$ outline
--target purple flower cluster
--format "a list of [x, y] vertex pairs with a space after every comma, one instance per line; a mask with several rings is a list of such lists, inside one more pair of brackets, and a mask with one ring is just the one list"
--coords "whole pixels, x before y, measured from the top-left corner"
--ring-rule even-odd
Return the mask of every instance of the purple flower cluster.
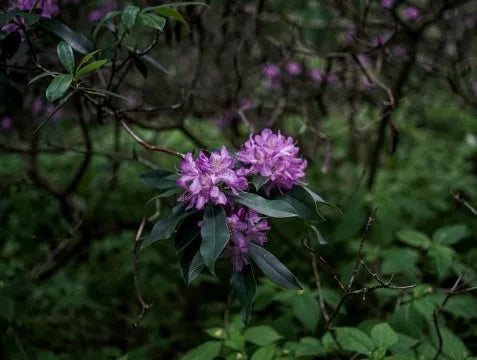
[[305, 160], [298, 157], [299, 148], [295, 144], [292, 138], [283, 136], [279, 131], [276, 135], [269, 129], [265, 129], [260, 134], [250, 137], [237, 153], [235, 157], [231, 156], [227, 149], [223, 146], [220, 152], [213, 152], [208, 155], [202, 151], [196, 159], [188, 152], [179, 167], [180, 178], [176, 181], [178, 185], [186, 191], [177, 199], [182, 202], [189, 202], [187, 209], [194, 208], [201, 211], [207, 203], [224, 206], [227, 216], [226, 220], [230, 235], [230, 239], [224, 251], [224, 256], [231, 261], [234, 271], [242, 271], [243, 267], [248, 264], [248, 250], [250, 242], [262, 245], [267, 241], [265, 231], [270, 229], [267, 220], [260, 217], [258, 213], [244, 206], [236, 204], [234, 200], [227, 196], [228, 191], [237, 196], [239, 191], [246, 191], [248, 187], [248, 176], [258, 174], [268, 179], [264, 189], [268, 195], [274, 187], [280, 191], [290, 189], [302, 179], [307, 164]]
[[229, 258], [232, 264], [234, 271], [242, 271], [243, 267], [248, 264], [248, 249], [250, 242], [254, 242], [262, 246], [267, 240], [265, 232], [270, 229], [269, 225], [266, 219], [262, 219], [257, 212], [242, 206], [235, 206], [229, 205], [227, 211], [227, 216], [226, 220], [230, 233], [230, 239], [224, 251], [225, 257]]
[[8, 115], [4, 115], [0, 120], [0, 130], [6, 130], [10, 129], [13, 123], [13, 122], [12, 118]]
[[[58, 5], [57, 0], [39, 0], [37, 3], [36, 0], [14, 0], [9, 2], [8, 9], [19, 9], [25, 11], [31, 10], [36, 2], [36, 9], [41, 10], [39, 16], [46, 18], [51, 18], [54, 16], [58, 15], [60, 10]], [[12, 32], [17, 30], [19, 26], [14, 23], [11, 23], [4, 26], [1, 30], [5, 32]], [[23, 18], [21, 21], [24, 22]]]
[[269, 129], [264, 129], [261, 134], [255, 136], [251, 135], [249, 139], [237, 154], [237, 159], [248, 167], [245, 171], [245, 175], [257, 174], [270, 179], [266, 186], [266, 191], [269, 192], [272, 188], [277, 187], [280, 191], [291, 189], [295, 184], [299, 183], [300, 179], [305, 175], [304, 171], [307, 165], [307, 161], [298, 157], [299, 149], [295, 144], [292, 138], [283, 136], [281, 133], [275, 134]]
[[230, 155], [227, 149], [223, 146], [220, 152], [212, 152], [208, 157], [202, 150], [196, 160], [194, 160], [192, 153], [187, 153], [184, 160], [180, 165], [180, 170], [182, 175], [176, 183], [185, 190], [178, 201], [189, 201], [188, 209], [194, 207], [199, 210], [203, 209], [206, 203], [212, 202], [217, 205], [223, 205], [227, 204], [227, 198], [224, 192], [224, 188], [231, 190], [233, 194], [237, 194], [239, 190], [246, 190], [248, 186], [247, 179], [238, 171], [234, 170], [234, 160]]

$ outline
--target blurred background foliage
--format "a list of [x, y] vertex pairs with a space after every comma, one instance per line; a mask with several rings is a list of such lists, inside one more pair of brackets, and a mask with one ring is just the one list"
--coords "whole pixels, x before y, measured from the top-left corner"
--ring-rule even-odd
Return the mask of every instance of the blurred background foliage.
[[[172, 108], [149, 116], [147, 126], [138, 125], [137, 133], [149, 142], [182, 152], [197, 150], [202, 144], [210, 149], [224, 144], [235, 150], [251, 131], [237, 114], [238, 100], [248, 97], [253, 107], [242, 112], [255, 130], [267, 125], [279, 108], [279, 120], [273, 126], [296, 138], [309, 162], [307, 184], [339, 209], [323, 208], [326, 219], [318, 228], [328, 244], [312, 246], [331, 264], [340, 279], [347, 284], [355, 263], [361, 234], [371, 209], [377, 208], [377, 218], [364, 245], [363, 258], [371, 270], [399, 285], [416, 284], [414, 289], [403, 291], [383, 289], [347, 299], [334, 321], [335, 332], [344, 349], [341, 355], [325, 326], [309, 254], [302, 245], [303, 229], [294, 220], [274, 219], [267, 246], [297, 275], [305, 290], [298, 292], [281, 289], [261, 279], [251, 320], [246, 328], [240, 321], [238, 304], [230, 303], [228, 278], [231, 271], [229, 264], [219, 264], [218, 279], [204, 272], [188, 287], [181, 278], [173, 241], [158, 243], [138, 255], [138, 275], [145, 301], [153, 304], [136, 330], [132, 328], [140, 309], [135, 293], [131, 264], [135, 232], [143, 216], [167, 214], [175, 199], [151, 200], [156, 194], [138, 180], [149, 163], [166, 168], [178, 166], [176, 159], [142, 149], [124, 133], [117, 148], [113, 123], [91, 119], [88, 125], [94, 148], [93, 157], [77, 188], [75, 198], [87, 224], [87, 237], [75, 238], [75, 223], [68, 220], [59, 201], [29, 178], [22, 155], [0, 148], [0, 199], [0, 333], [2, 358], [39, 360], [102, 359], [204, 359], [362, 359], [434, 359], [439, 343], [434, 321], [439, 321], [443, 347], [438, 359], [465, 360], [477, 355], [477, 296], [471, 291], [451, 296], [434, 320], [434, 316], [458, 278], [467, 289], [475, 287], [477, 218], [471, 207], [477, 205], [477, 124], [474, 107], [463, 101], [438, 73], [424, 70], [425, 61], [408, 72], [407, 85], [398, 89], [398, 103], [391, 123], [398, 133], [396, 150], [390, 151], [392, 141], [384, 142], [374, 183], [369, 187], [369, 154], [374, 152], [381, 105], [387, 98], [375, 88], [367, 92], [347, 89], [360, 80], [346, 75], [348, 66], [327, 63], [321, 54], [336, 51], [350, 20], [328, 1], [271, 1], [260, 2], [264, 9], [258, 21], [253, 15], [257, 1], [212, 1], [204, 14], [188, 8], [183, 11], [192, 29], [187, 35], [179, 23], [168, 24], [162, 44], [152, 55], [171, 72], [167, 75], [150, 68], [147, 80], [133, 67], [121, 93], [154, 106], [169, 105], [181, 97], [182, 85], [198, 77], [200, 85], [187, 109], [178, 115]], [[41, 145], [61, 147], [63, 151], [40, 154], [38, 166], [54, 184], [66, 185], [83, 157], [74, 108], [67, 107], [59, 120], [46, 124]], [[260, 73], [263, 63], [285, 63], [292, 57], [304, 66], [338, 74], [339, 84], [324, 93], [306, 79], [285, 79], [279, 90], [269, 86]], [[12, 113], [16, 129], [2, 129], [0, 139], [6, 145], [12, 138], [19, 139], [39, 121], [30, 110], [33, 98], [45, 90], [40, 86], [24, 93], [23, 108]], [[63, 19], [89, 35], [93, 25], [77, 19], [86, 19], [88, 12], [103, 5], [96, 1], [64, 4]], [[331, 314], [343, 296], [336, 282], [320, 267], [323, 299]], [[446, 33], [436, 24], [421, 35], [430, 37], [420, 43], [421, 56], [437, 57], [441, 50], [433, 40]], [[386, 55], [370, 53], [374, 72], [391, 83], [403, 65], [391, 62], [380, 69], [378, 62], [386, 62]], [[75, 249], [45, 272], [48, 260], [59, 245]], [[301, 44], [309, 45], [317, 54], [304, 55], [292, 48], [296, 29]], [[237, 91], [234, 64], [237, 46], [240, 50], [241, 85]], [[45, 38], [45, 61], [55, 62], [52, 41]], [[361, 287], [375, 286], [376, 280], [363, 272], [357, 280]], [[415, 1], [418, 6], [429, 9], [439, 1]], [[201, 51], [201, 70], [194, 75], [197, 51]], [[453, 58], [443, 53], [438, 66], [447, 66]], [[404, 32], [397, 35], [412, 43], [416, 34]], [[148, 42], [139, 34], [133, 39], [144, 48]], [[260, 31], [255, 44], [249, 40], [252, 31]], [[253, 22], [262, 21], [261, 27], [252, 29]], [[181, 121], [169, 127], [169, 119]], [[108, 34], [99, 40], [108, 43]], [[465, 52], [475, 55], [470, 46]]]

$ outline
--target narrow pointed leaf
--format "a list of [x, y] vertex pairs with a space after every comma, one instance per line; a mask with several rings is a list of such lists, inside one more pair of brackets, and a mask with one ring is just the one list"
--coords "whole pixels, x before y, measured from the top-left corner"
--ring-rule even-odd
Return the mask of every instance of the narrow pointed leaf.
[[80, 62], [78, 66], [77, 70], [79, 70], [93, 58], [93, 56], [100, 52], [102, 50], [96, 50], [92, 52], [83, 57], [83, 58]]
[[99, 31], [104, 25], [106, 22], [112, 19], [117, 16], [122, 12], [119, 11], [112, 11], [105, 15], [99, 20], [94, 29], [92, 36], [93, 41], [96, 41], [97, 36]]
[[285, 201], [292, 206], [296, 213], [302, 218], [310, 220], [318, 220], [323, 219], [318, 210], [315, 198], [313, 197], [311, 193], [301, 186], [295, 186], [289, 191], [279, 199]]
[[230, 236], [226, 221], [226, 217], [224, 209], [222, 207], [218, 207], [208, 204], [205, 209], [202, 228], [201, 231], [202, 242], [200, 248], [200, 253], [206, 265], [211, 272], [214, 273], [214, 267], [216, 259], [219, 257], [228, 241]]
[[296, 290], [300, 290], [301, 288], [296, 278], [290, 270], [284, 265], [273, 255], [262, 247], [252, 242], [249, 245], [249, 253], [254, 262], [269, 279], [276, 284], [284, 288]]
[[108, 62], [106, 61], [108, 60], [98, 60], [86, 65], [82, 68], [76, 73], [76, 77], [79, 78], [86, 75], [91, 72], [101, 67]]
[[251, 266], [246, 266], [242, 272], [234, 272], [231, 277], [230, 282], [231, 287], [236, 295], [239, 301], [241, 307], [241, 311], [240, 311], [242, 319], [245, 324], [247, 323], [252, 309], [252, 305], [253, 299], [256, 293], [256, 283]]
[[157, 8], [155, 12], [159, 15], [171, 18], [183, 24], [186, 28], [188, 32], [190, 31], [189, 26], [187, 22], [181, 13], [175, 9], [171, 7], [160, 7], [162, 8]]
[[49, 31], [53, 33], [62, 39], [69, 44], [72, 48], [80, 53], [84, 54], [88, 54], [94, 50], [93, 45], [85, 36], [81, 34], [74, 31], [66, 25], [56, 20], [50, 19], [42, 19], [40, 22], [40, 26]]
[[282, 200], [269, 200], [262, 197], [258, 195], [250, 193], [243, 192], [238, 195], [233, 197], [235, 201], [252, 209], [258, 212], [258, 213], [272, 217], [281, 218], [295, 217], [300, 215], [296, 211], [291, 205], [286, 202]]
[[141, 11], [146, 12], [153, 11], [162, 8], [171, 8], [185, 6], [190, 6], [195, 5], [208, 7], [209, 6], [205, 3], [201, 2], [178, 2], [176, 3], [172, 3], [161, 5], [150, 7], [144, 9]]

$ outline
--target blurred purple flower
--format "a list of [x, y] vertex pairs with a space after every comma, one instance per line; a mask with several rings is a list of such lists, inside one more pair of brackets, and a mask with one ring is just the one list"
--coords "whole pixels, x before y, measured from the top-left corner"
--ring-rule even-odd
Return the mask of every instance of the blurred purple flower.
[[89, 12], [88, 15], [88, 20], [91, 22], [95, 22], [101, 19], [103, 16], [112, 11], [116, 8], [115, 3], [112, 1], [107, 1], [101, 8], [95, 9]]
[[408, 54], [407, 49], [405, 46], [401, 45], [396, 45], [392, 47], [392, 52], [396, 57], [401, 58], [406, 58]]
[[371, 65], [371, 61], [369, 57], [368, 56], [364, 54], [361, 54], [357, 56], [358, 60], [358, 61], [361, 66], [367, 68], [365, 67], [369, 67]]
[[360, 78], [360, 82], [359, 84], [360, 90], [366, 92], [371, 90], [375, 88], [375, 84], [372, 83], [367, 76], [362, 75]]
[[372, 41], [372, 45], [375, 47], [380, 47], [386, 44], [392, 36], [391, 33], [385, 32], [386, 33], [379, 34], [373, 37]]
[[354, 29], [350, 29], [343, 33], [343, 43], [346, 45], [350, 45], [354, 42], [356, 34], [356, 33]]
[[327, 83], [332, 84], [336, 83], [338, 81], [338, 77], [337, 74], [333, 73], [331, 73], [327, 75]]
[[239, 110], [245, 111], [251, 109], [253, 106], [253, 102], [248, 98], [244, 98], [240, 100], [239, 105]]
[[393, 7], [394, 1], [395, 0], [381, 0], [381, 7], [387, 9], [391, 9]]
[[265, 77], [269, 79], [273, 79], [280, 75], [280, 69], [277, 65], [273, 64], [268, 64], [264, 66], [262, 72]]
[[34, 113], [38, 113], [42, 110], [43, 106], [43, 103], [41, 99], [36, 97], [32, 103], [32, 110]]
[[318, 82], [318, 83], [323, 81], [323, 77], [324, 75], [323, 71], [316, 69], [310, 69], [307, 74], [308, 74], [309, 79], [313, 81], [314, 82]]
[[277, 187], [280, 191], [290, 189], [305, 175], [304, 171], [307, 165], [306, 161], [298, 157], [299, 149], [294, 143], [293, 138], [283, 136], [281, 133], [275, 134], [269, 129], [265, 129], [258, 135], [250, 135], [249, 139], [241, 148], [237, 153], [237, 159], [249, 167], [244, 170], [244, 175], [257, 174], [270, 179], [265, 188], [268, 194], [272, 188]]
[[292, 61], [287, 64], [287, 70], [290, 75], [295, 76], [299, 75], [302, 71], [302, 67], [298, 62]]
[[7, 130], [12, 126], [13, 122], [12, 118], [10, 116], [6, 115], [2, 117], [0, 121], [0, 128], [6, 130]]
[[403, 15], [404, 19], [410, 22], [417, 22], [420, 18], [420, 14], [421, 16], [420, 10], [416, 7], [412, 6], [405, 9], [404, 8]]
[[473, 82], [471, 86], [472, 90], [477, 97], [477, 81], [475, 82]]
[[[36, 3], [36, 9], [41, 11], [39, 14], [41, 17], [48, 18], [58, 15], [60, 10], [58, 5], [57, 0], [39, 0], [37, 3], [36, 0], [14, 0], [9, 2], [8, 9], [17, 9], [25, 11], [31, 10]], [[18, 25], [11, 23], [4, 26], [1, 30], [5, 32], [12, 32], [18, 29]], [[25, 21], [21, 18], [22, 23]]]
[[212, 152], [208, 157], [202, 150], [197, 159], [193, 158], [192, 153], [186, 153], [184, 161], [179, 165], [181, 176], [176, 183], [186, 191], [179, 197], [178, 201], [185, 201], [189, 202], [188, 208], [196, 207], [199, 211], [204, 208], [205, 204], [210, 202], [223, 205], [227, 204], [227, 197], [223, 191], [223, 187], [230, 189], [232, 193], [237, 194], [239, 190], [246, 190], [248, 186], [247, 180], [240, 172], [233, 169], [234, 161], [224, 145], [220, 152]]
[[[55, 111], [56, 107], [52, 104], [48, 104], [45, 110], [46, 116], [47, 117], [48, 117]], [[60, 108], [57, 112], [52, 115], [51, 119], [54, 120], [58, 120], [62, 117], [63, 113], [63, 112]]]
[[250, 242], [254, 242], [262, 246], [267, 240], [265, 232], [270, 229], [268, 222], [260, 217], [258, 213], [248, 208], [241, 206], [230, 206], [227, 210], [227, 223], [230, 233], [230, 239], [224, 251], [225, 257], [229, 258], [232, 264], [234, 271], [238, 272], [242, 271], [243, 267], [249, 263], [248, 258], [248, 249]]

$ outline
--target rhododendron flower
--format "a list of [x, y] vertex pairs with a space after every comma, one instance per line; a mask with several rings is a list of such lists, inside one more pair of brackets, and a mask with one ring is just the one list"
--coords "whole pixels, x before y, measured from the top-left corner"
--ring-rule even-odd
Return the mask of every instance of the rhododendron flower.
[[409, 7], [404, 10], [403, 15], [404, 19], [411, 22], [415, 22], [419, 20], [420, 16], [420, 10], [416, 7]]
[[95, 22], [101, 19], [102, 17], [116, 8], [115, 3], [112, 1], [107, 1], [103, 6], [103, 7], [96, 9], [93, 10], [88, 13], [88, 20], [91, 22]]
[[316, 69], [312, 69], [307, 72], [309, 79], [315, 82], [322, 82], [323, 80], [323, 75], [324, 77], [323, 71]]
[[395, 0], [381, 0], [381, 7], [387, 9], [391, 9], [393, 7], [394, 1]]
[[290, 75], [295, 76], [299, 75], [302, 71], [302, 69], [301, 65], [297, 62], [292, 61], [287, 64], [287, 70]]
[[237, 159], [243, 163], [246, 167], [244, 171], [245, 175], [257, 174], [270, 179], [265, 188], [268, 193], [272, 188], [277, 187], [280, 191], [291, 189], [295, 184], [299, 183], [300, 179], [305, 175], [304, 171], [307, 165], [306, 161], [298, 157], [299, 148], [294, 143], [293, 138], [283, 136], [281, 133], [275, 134], [269, 129], [264, 129], [261, 134], [255, 136], [251, 135], [249, 139], [237, 154]]
[[273, 64], [268, 64], [264, 66], [262, 72], [265, 77], [271, 79], [275, 78], [280, 75], [280, 69], [277, 65]]
[[[32, 0], [14, 0], [9, 2], [8, 10], [17, 9], [25, 11], [31, 10], [36, 3], [35, 9], [41, 10], [42, 11], [38, 14], [42, 17], [47, 18], [51, 18], [59, 14], [59, 8], [57, 0], [38, 0], [40, 1]], [[17, 30], [18, 26], [14, 23], [11, 23], [4, 26], [1, 30], [5, 32], [12, 32]], [[23, 23], [25, 19], [21, 18], [21, 22]]]
[[234, 271], [242, 271], [243, 267], [248, 264], [248, 249], [250, 242], [254, 242], [262, 246], [267, 240], [265, 232], [270, 229], [267, 220], [261, 218], [257, 212], [245, 207], [237, 207], [232, 204], [227, 208], [227, 223], [230, 233], [230, 239], [224, 251], [224, 256], [230, 259]]
[[180, 165], [181, 176], [176, 183], [186, 191], [179, 197], [178, 201], [189, 201], [188, 209], [194, 207], [199, 210], [203, 209], [205, 205], [210, 202], [217, 205], [223, 205], [227, 204], [227, 198], [224, 192], [224, 188], [229, 190], [234, 194], [238, 194], [238, 190], [246, 190], [248, 186], [246, 178], [233, 168], [234, 164], [234, 160], [230, 155], [226, 148], [223, 146], [220, 152], [212, 152], [208, 157], [202, 150], [197, 159], [193, 158], [192, 153], [187, 153], [184, 160]]
[[2, 117], [0, 121], [0, 128], [7, 130], [8, 129], [12, 126], [13, 121], [11, 117], [7, 115], [6, 115]]
[[248, 98], [244, 98], [240, 101], [239, 106], [239, 110], [245, 111], [251, 109], [253, 105], [252, 101]]

